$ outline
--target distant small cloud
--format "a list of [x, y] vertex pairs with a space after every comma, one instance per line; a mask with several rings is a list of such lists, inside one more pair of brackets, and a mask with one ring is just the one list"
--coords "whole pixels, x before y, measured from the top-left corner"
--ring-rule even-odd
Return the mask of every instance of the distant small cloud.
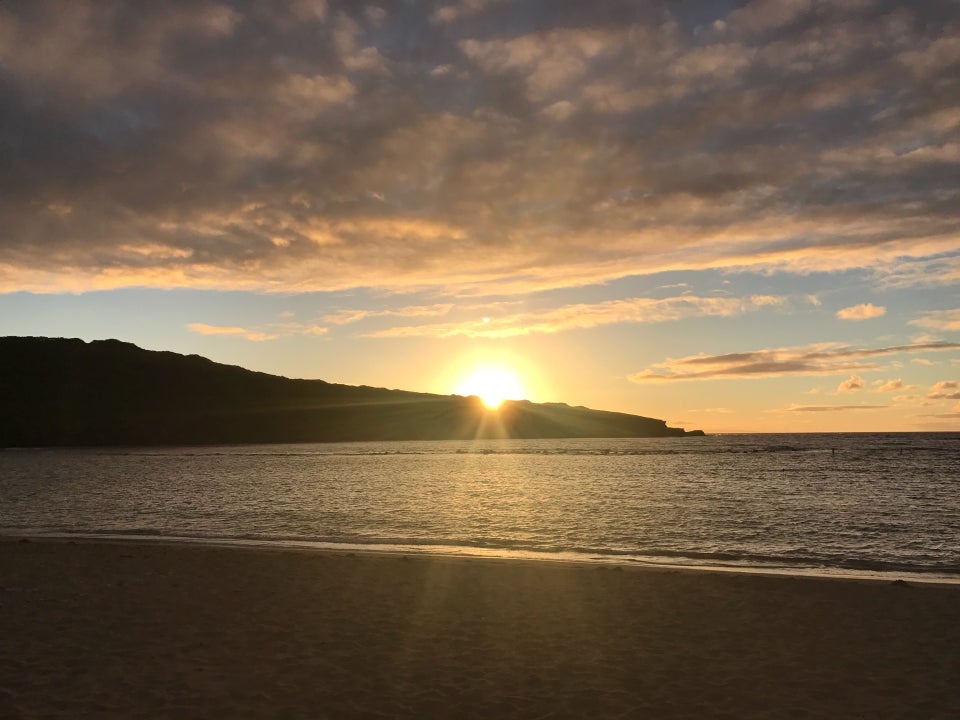
[[888, 380], [885, 382], [881, 380], [876, 381], [873, 383], [875, 392], [892, 392], [911, 389], [916, 386], [910, 385], [905, 385], [899, 377], [898, 379]]
[[797, 347], [775, 348], [717, 355], [697, 355], [666, 359], [630, 376], [630, 380], [637, 383], [689, 380], [707, 380], [731, 378], [756, 378], [792, 375], [834, 375], [842, 373], [878, 370], [881, 366], [872, 359], [895, 354], [955, 350], [960, 349], [960, 343], [941, 342], [873, 348], [852, 348], [833, 343], [823, 343]]
[[942, 331], [960, 331], [960, 309], [953, 309], [949, 310], [932, 311], [924, 314], [920, 317], [910, 321], [910, 324], [930, 329]]
[[384, 314], [402, 317], [433, 317], [442, 316], [448, 314], [453, 307], [452, 303], [442, 303], [440, 304], [421, 306], [408, 306], [402, 307], [396, 310], [384, 311]]
[[323, 320], [332, 324], [341, 325], [354, 323], [370, 317], [434, 317], [446, 315], [454, 306], [450, 302], [427, 306], [408, 306], [390, 310], [353, 310], [345, 309], [325, 316]]
[[244, 328], [236, 327], [214, 326], [202, 323], [191, 323], [187, 325], [188, 329], [196, 333], [207, 335], [243, 335], [247, 332]]
[[880, 285], [888, 288], [944, 286], [960, 283], [960, 257], [955, 250], [953, 255], [944, 255], [908, 260], [901, 258], [892, 259], [879, 265], [876, 270], [876, 275]]
[[889, 407], [888, 405], [796, 405], [792, 405], [784, 410], [788, 412], [824, 412], [843, 411], [872, 410], [883, 409]]
[[471, 16], [481, 12], [490, 4], [491, 0], [461, 0], [437, 8], [430, 16], [430, 22], [437, 24], [445, 24], [454, 22], [463, 18]]
[[960, 384], [956, 381], [939, 381], [932, 386], [926, 397], [929, 399], [956, 399], [960, 400]]
[[191, 331], [203, 335], [241, 337], [249, 341], [258, 342], [273, 340], [281, 337], [299, 335], [306, 335], [319, 336], [327, 334], [329, 328], [303, 323], [286, 322], [277, 323], [254, 329], [228, 326], [216, 326], [203, 323], [191, 323], [186, 326]]
[[930, 360], [926, 358], [915, 358], [910, 361], [915, 365], [928, 366], [932, 366], [936, 364], [935, 362]]
[[718, 414], [730, 414], [735, 413], [733, 409], [722, 407], [717, 407], [715, 408], [708, 408], [692, 409], [687, 411], [693, 413]]
[[326, 335], [329, 329], [321, 326], [312, 325], [310, 326], [299, 326], [297, 330], [291, 334], [312, 335], [317, 336]]
[[574, 104], [566, 100], [561, 100], [550, 105], [544, 108], [541, 112], [545, 115], [553, 120], [562, 122], [575, 113], [577, 108]]
[[336, 325], [340, 325], [349, 324], [360, 321], [371, 315], [371, 311], [363, 310], [340, 310], [335, 313], [329, 314], [323, 317], [323, 321]]
[[327, 7], [326, 0], [294, 0], [290, 4], [290, 9], [297, 18], [302, 21], [320, 21], [324, 20], [327, 14]]
[[845, 308], [837, 311], [836, 316], [841, 319], [852, 320], [863, 320], [881, 316], [886, 313], [886, 308], [881, 306], [876, 306], [868, 303], [866, 304], [861, 304]]
[[859, 375], [853, 375], [849, 378], [841, 382], [838, 386], [836, 392], [839, 393], [855, 392], [864, 388], [864, 380]]
[[781, 296], [761, 295], [756, 295], [749, 298], [752, 304], [758, 307], [771, 306], [779, 306], [785, 304], [785, 298]]
[[380, 25], [387, 16], [387, 11], [379, 6], [368, 6], [365, 10], [365, 14], [370, 21], [375, 25]]
[[278, 336], [249, 330], [239, 327], [219, 326], [215, 326], [202, 323], [192, 323], [187, 325], [188, 329], [196, 333], [204, 335], [218, 335], [239, 336], [251, 341], [260, 342], [274, 339]]

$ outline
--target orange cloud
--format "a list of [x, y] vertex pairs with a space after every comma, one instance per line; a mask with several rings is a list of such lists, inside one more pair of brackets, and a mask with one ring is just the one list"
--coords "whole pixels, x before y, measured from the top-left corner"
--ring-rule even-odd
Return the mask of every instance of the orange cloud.
[[277, 336], [249, 330], [239, 327], [214, 326], [202, 323], [192, 323], [187, 325], [188, 329], [194, 332], [204, 335], [222, 335], [241, 336], [248, 340], [259, 342], [275, 339]]
[[845, 308], [837, 311], [836, 316], [841, 319], [854, 320], [862, 320], [881, 316], [886, 313], [886, 308], [881, 306], [877, 306], [869, 304], [861, 304]]
[[921, 317], [910, 321], [910, 324], [930, 329], [942, 331], [960, 331], [960, 309], [945, 310], [933, 311], [926, 313]]
[[861, 390], [864, 386], [865, 383], [861, 377], [857, 375], [853, 375], [849, 378], [841, 382], [838, 386], [836, 392], [838, 393], [855, 392]]
[[939, 381], [932, 386], [926, 397], [929, 399], [960, 399], [960, 384], [956, 381]]
[[782, 411], [791, 412], [821, 412], [844, 411], [871, 410], [884, 409], [891, 406], [885, 405], [822, 405], [812, 406], [792, 405]]
[[762, 295], [743, 298], [730, 298], [682, 296], [659, 299], [641, 298], [608, 301], [594, 304], [575, 304], [541, 312], [525, 313], [465, 322], [400, 327], [369, 333], [368, 337], [452, 337], [457, 336], [499, 338], [538, 334], [547, 334], [619, 323], [653, 323], [679, 320], [688, 317], [704, 316], [731, 317], [767, 307], [786, 305], [786, 297]]
[[[813, 12], [805, 0], [748, 3], [699, 26], [670, 2], [600, 4], [553, 3], [549, 13], [516, 14], [493, 0], [446, 0], [394, 8], [335, 0], [260, 4], [239, 0], [226, 4], [144, 3], [134, 24], [125, 21], [123, 3], [65, 2], [54, 12], [30, 12], [28, 3], [0, 3], [0, 61], [9, 85], [2, 101], [5, 135], [17, 150], [16, 193], [0, 194], [0, 291], [67, 292], [135, 286], [295, 292], [353, 288], [442, 289], [464, 294], [526, 293], [677, 270], [723, 269], [798, 273], [868, 268], [882, 286], [960, 282], [954, 173], [960, 113], [933, 90], [955, 80], [955, 45], [936, 3], [827, 3]], [[416, 63], [390, 42], [419, 27]], [[917, 323], [955, 330], [958, 317], [930, 315]], [[860, 133], [831, 132], [825, 110], [843, 117], [834, 127], [859, 127]], [[57, 153], [49, 152], [51, 127], [57, 127]]]
[[453, 308], [453, 304], [445, 303], [427, 306], [408, 306], [393, 310], [370, 311], [366, 310], [342, 310], [324, 317], [323, 320], [332, 324], [341, 325], [354, 323], [370, 317], [422, 317], [441, 316], [446, 314]]
[[238, 336], [254, 342], [261, 342], [276, 339], [280, 337], [296, 335], [306, 335], [321, 336], [327, 334], [328, 328], [315, 325], [292, 322], [282, 322], [268, 325], [256, 330], [239, 327], [217, 326], [200, 323], [187, 324], [187, 328], [193, 332], [205, 335], [219, 335]]
[[915, 385], [905, 385], [902, 380], [898, 378], [899, 379], [889, 380], [885, 382], [881, 380], [875, 381], [875, 392], [892, 392], [913, 389]]
[[667, 359], [629, 377], [632, 382], [665, 382], [685, 380], [711, 380], [715, 379], [776, 377], [788, 375], [833, 375], [854, 371], [860, 372], [879, 369], [879, 365], [871, 360], [878, 357], [907, 353], [958, 350], [960, 343], [927, 343], [864, 349], [851, 348], [830, 343], [788, 348], [768, 349], [720, 355], [699, 355]]

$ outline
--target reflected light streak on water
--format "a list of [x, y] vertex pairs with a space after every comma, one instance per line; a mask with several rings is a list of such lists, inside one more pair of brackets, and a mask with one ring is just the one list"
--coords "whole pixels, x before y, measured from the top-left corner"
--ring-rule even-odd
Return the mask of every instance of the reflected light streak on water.
[[576, 557], [758, 567], [905, 570], [960, 575], [960, 506], [957, 499], [960, 452], [959, 434], [735, 435], [702, 438], [375, 443], [131, 449], [22, 450], [0, 452], [0, 531], [11, 533], [79, 533], [221, 538], [476, 550], [494, 554], [545, 553]]

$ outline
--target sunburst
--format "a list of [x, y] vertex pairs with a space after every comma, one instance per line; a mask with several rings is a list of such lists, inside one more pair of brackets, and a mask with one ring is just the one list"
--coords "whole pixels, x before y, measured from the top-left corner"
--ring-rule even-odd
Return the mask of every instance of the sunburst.
[[476, 368], [459, 383], [456, 390], [457, 394], [478, 396], [489, 409], [497, 409], [504, 400], [514, 400], [523, 399], [525, 395], [523, 385], [516, 373], [503, 367], [485, 366]]

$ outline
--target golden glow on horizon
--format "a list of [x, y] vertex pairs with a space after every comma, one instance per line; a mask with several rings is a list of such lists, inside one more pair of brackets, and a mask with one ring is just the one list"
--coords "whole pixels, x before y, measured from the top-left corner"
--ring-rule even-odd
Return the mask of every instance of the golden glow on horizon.
[[504, 400], [515, 400], [524, 399], [525, 395], [524, 387], [516, 373], [506, 368], [494, 366], [482, 366], [475, 369], [459, 382], [455, 391], [458, 395], [477, 395], [489, 409], [497, 409]]

